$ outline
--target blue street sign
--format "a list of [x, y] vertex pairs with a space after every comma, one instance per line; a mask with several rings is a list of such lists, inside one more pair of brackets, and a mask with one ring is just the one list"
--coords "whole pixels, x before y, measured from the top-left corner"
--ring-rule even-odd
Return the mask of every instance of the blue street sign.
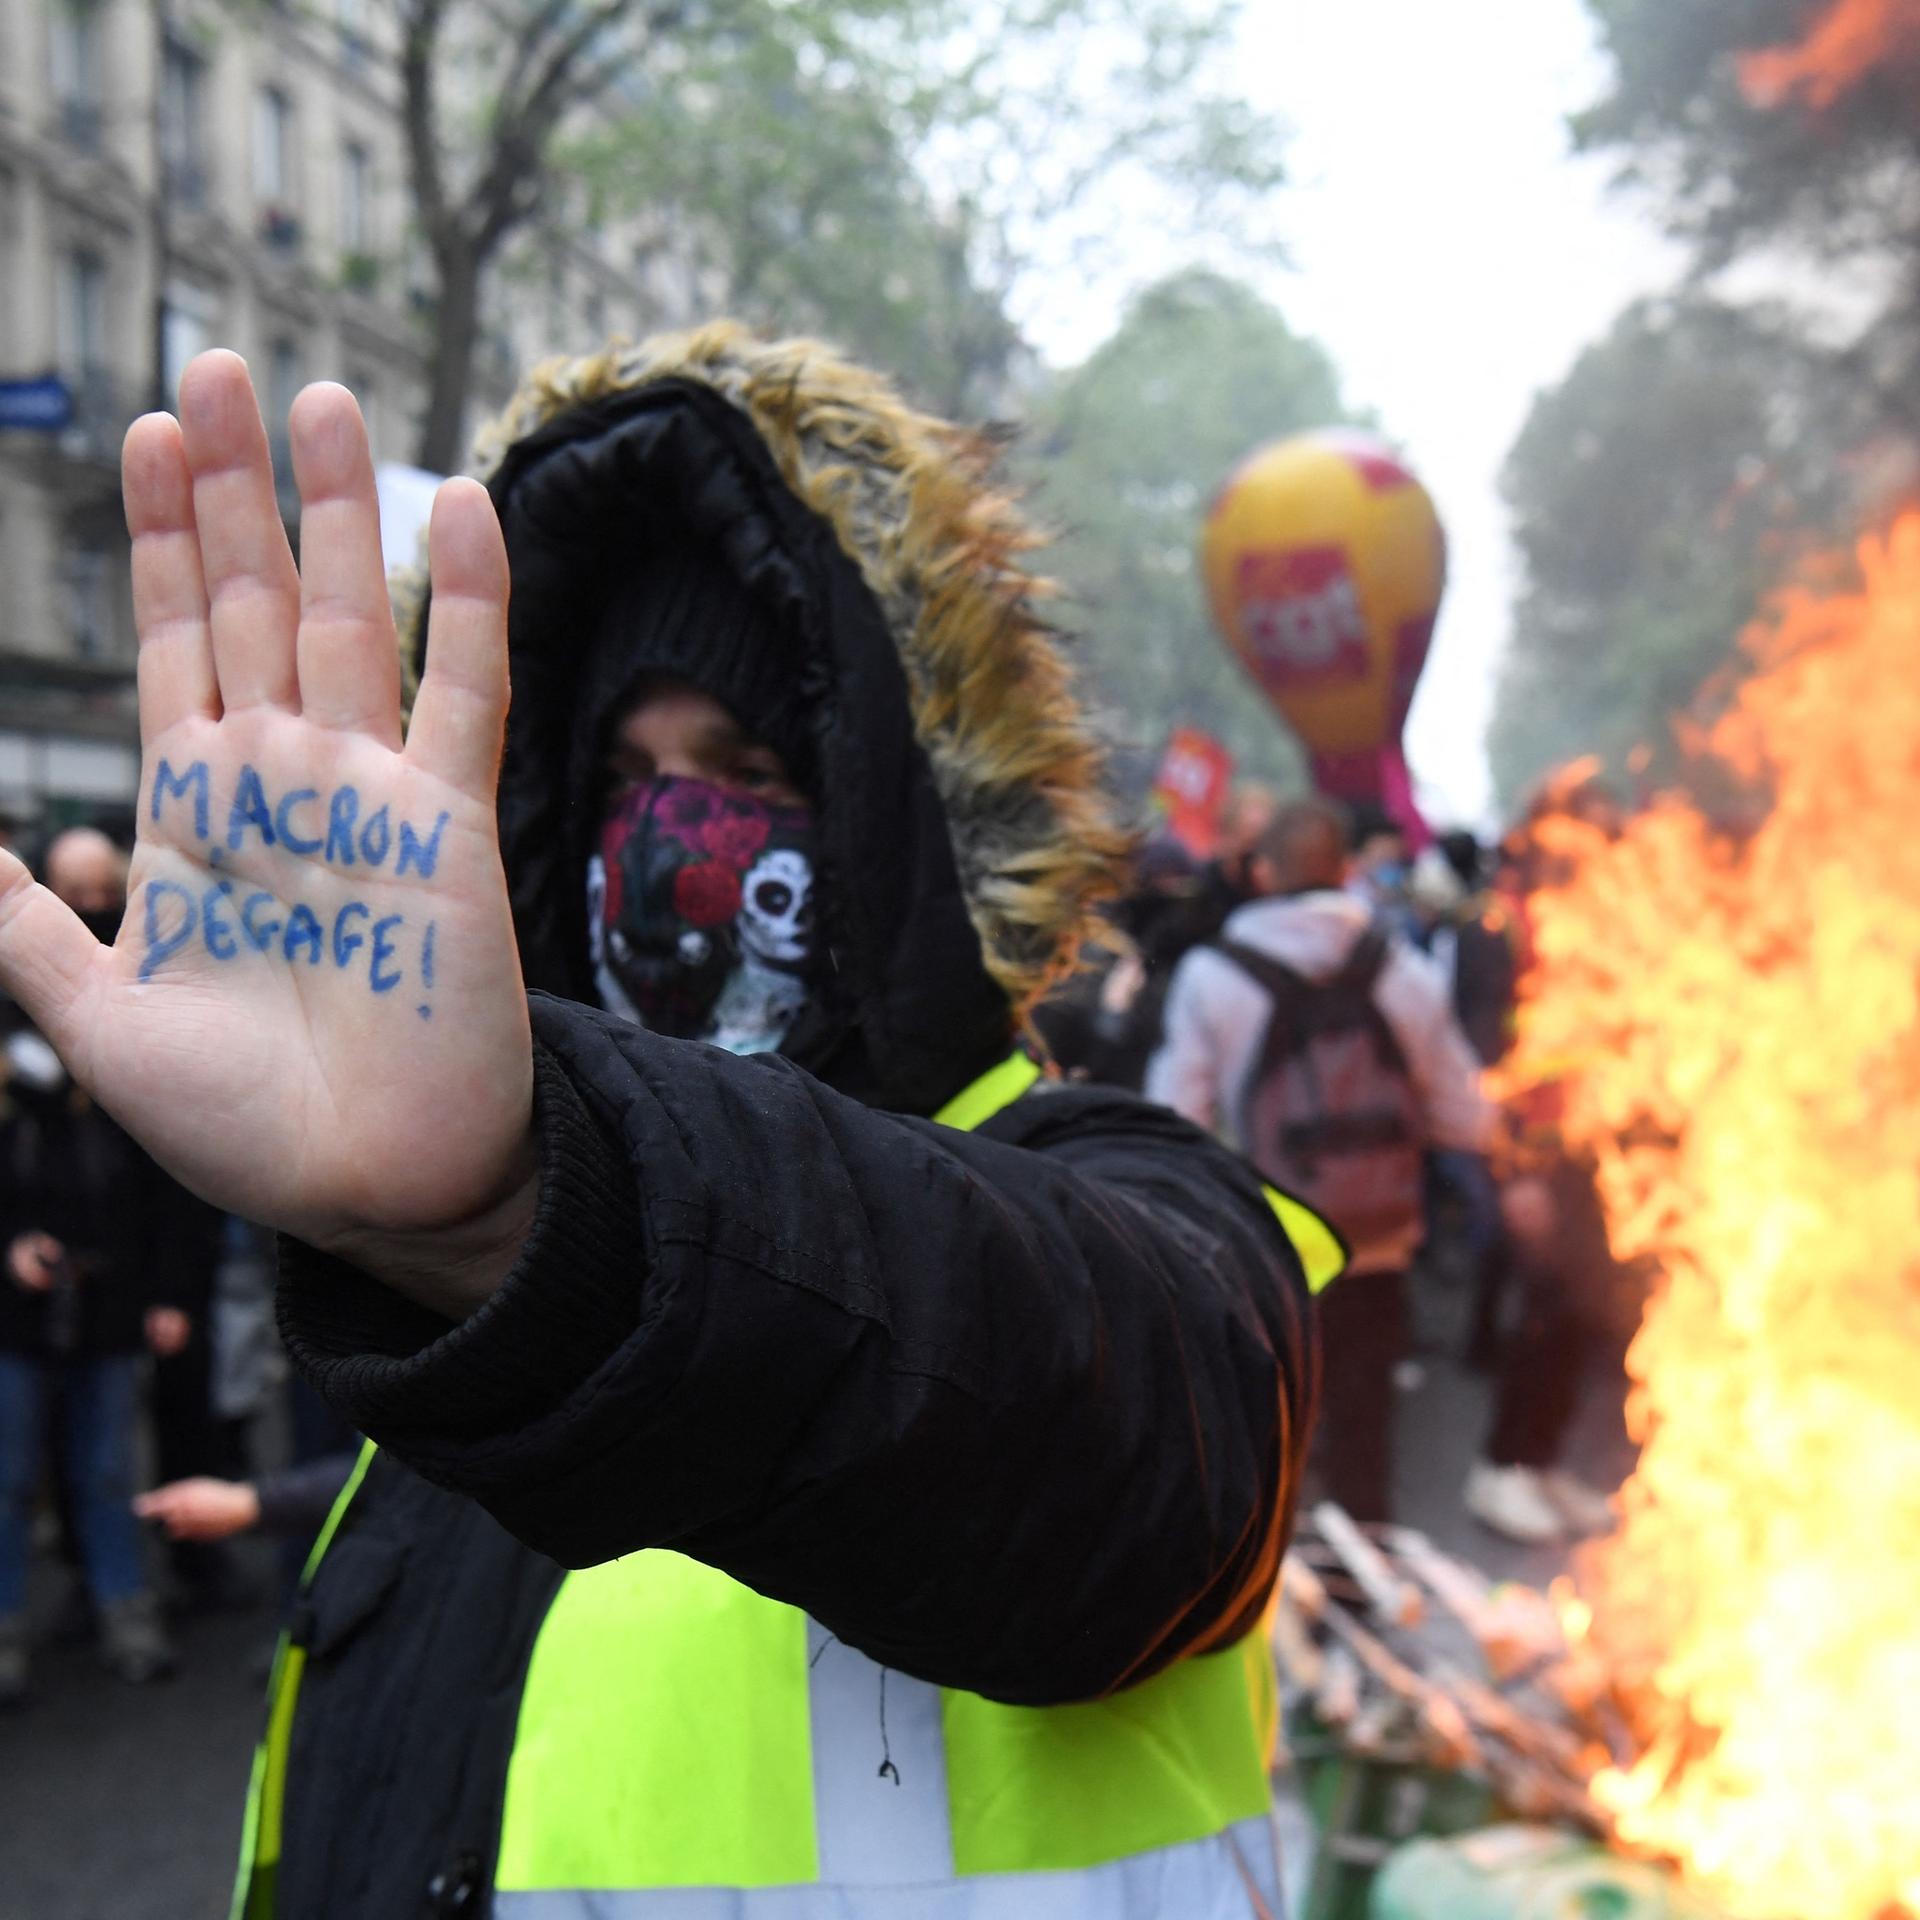
[[0, 380], [0, 429], [55, 432], [63, 430], [71, 424], [74, 410], [72, 393], [66, 382], [56, 374], [32, 378]]

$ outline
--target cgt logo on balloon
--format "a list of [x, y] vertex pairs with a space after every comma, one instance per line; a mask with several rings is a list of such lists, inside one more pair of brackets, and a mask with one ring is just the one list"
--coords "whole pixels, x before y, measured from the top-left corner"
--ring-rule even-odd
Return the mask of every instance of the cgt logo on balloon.
[[1255, 551], [1240, 557], [1236, 580], [1240, 616], [1254, 670], [1265, 683], [1276, 688], [1366, 680], [1370, 669], [1370, 632], [1344, 550], [1335, 544], [1282, 550]]
[[[224, 964], [253, 955], [276, 957], [285, 964], [359, 975], [371, 994], [387, 996], [413, 980], [422, 996], [432, 993], [436, 972], [436, 922], [394, 913], [378, 915], [364, 899], [350, 898], [323, 915], [301, 901], [283, 911], [276, 893], [223, 876], [201, 887], [164, 879], [147, 881], [142, 889], [144, 953], [138, 974], [144, 982], [170, 957], [191, 946]], [[221, 833], [214, 834], [209, 768], [197, 759], [178, 772], [163, 758], [155, 772], [148, 813], [155, 824], [189, 813], [192, 838], [203, 844], [210, 869], [256, 844], [342, 871], [355, 869], [430, 880], [436, 873], [448, 812], [442, 811], [428, 830], [392, 817], [386, 804], [363, 816], [359, 789], [343, 783], [325, 796], [311, 787], [290, 789], [275, 799], [252, 764], [242, 766]], [[431, 1003], [423, 996], [415, 1007], [420, 1018], [431, 1019]]]

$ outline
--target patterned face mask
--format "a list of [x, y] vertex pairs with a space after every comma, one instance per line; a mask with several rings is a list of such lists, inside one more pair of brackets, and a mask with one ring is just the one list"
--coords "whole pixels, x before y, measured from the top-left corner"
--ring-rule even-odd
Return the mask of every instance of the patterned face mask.
[[589, 943], [595, 979], [604, 1007], [660, 1034], [704, 1040], [740, 1054], [775, 1050], [811, 994], [815, 918], [812, 820], [806, 807], [769, 803], [695, 779], [665, 775], [627, 790], [607, 816], [588, 869]]

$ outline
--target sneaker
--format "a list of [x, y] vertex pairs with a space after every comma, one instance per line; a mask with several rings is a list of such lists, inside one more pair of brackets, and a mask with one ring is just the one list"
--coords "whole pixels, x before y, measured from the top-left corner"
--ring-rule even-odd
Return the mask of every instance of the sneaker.
[[1509, 1539], [1524, 1544], [1539, 1545], [1560, 1541], [1566, 1534], [1566, 1523], [1542, 1486], [1541, 1477], [1533, 1470], [1520, 1465], [1503, 1467], [1482, 1460], [1472, 1467], [1464, 1492], [1464, 1504], [1468, 1512], [1483, 1525]]
[[163, 1625], [156, 1595], [143, 1591], [100, 1607], [102, 1656], [109, 1669], [129, 1684], [143, 1684], [170, 1677], [177, 1671], [177, 1656]]
[[1612, 1530], [1616, 1517], [1611, 1498], [1595, 1486], [1562, 1469], [1552, 1469], [1539, 1476], [1547, 1499], [1559, 1513], [1570, 1531], [1583, 1536], [1602, 1535]]
[[24, 1703], [28, 1688], [28, 1641], [26, 1620], [23, 1613], [0, 1618], [0, 1709], [12, 1708]]

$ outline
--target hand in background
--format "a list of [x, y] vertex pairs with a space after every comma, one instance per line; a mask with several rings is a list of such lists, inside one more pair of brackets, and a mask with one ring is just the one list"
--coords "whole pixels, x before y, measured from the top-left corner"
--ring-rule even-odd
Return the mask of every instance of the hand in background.
[[219, 1541], [254, 1528], [260, 1520], [258, 1493], [251, 1484], [197, 1476], [174, 1482], [136, 1497], [131, 1506], [139, 1518], [160, 1523], [171, 1539], [187, 1541]]
[[26, 1291], [43, 1293], [51, 1289], [66, 1258], [65, 1248], [55, 1237], [42, 1231], [32, 1230], [16, 1236], [7, 1249], [7, 1270], [14, 1283]]
[[189, 1315], [179, 1308], [156, 1306], [148, 1309], [144, 1318], [144, 1336], [149, 1349], [157, 1358], [171, 1358], [184, 1350], [191, 1339], [192, 1325]]

